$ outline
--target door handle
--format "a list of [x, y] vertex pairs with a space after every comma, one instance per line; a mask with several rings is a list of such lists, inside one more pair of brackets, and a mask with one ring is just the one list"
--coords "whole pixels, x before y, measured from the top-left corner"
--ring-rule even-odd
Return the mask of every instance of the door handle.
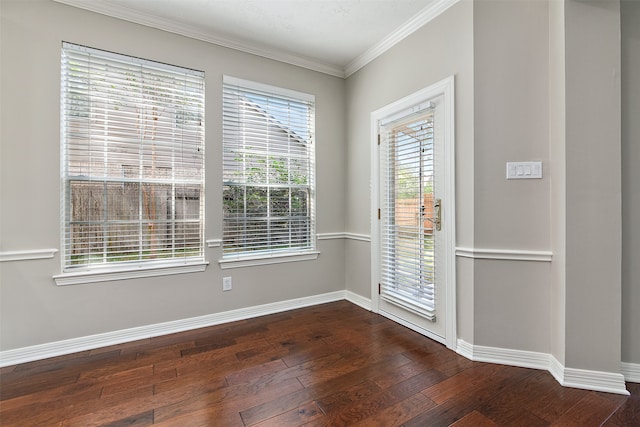
[[426, 219], [428, 220], [434, 224], [436, 231], [441, 231], [441, 210], [442, 202], [439, 198], [435, 200], [434, 205], [434, 217], [433, 219], [429, 218]]

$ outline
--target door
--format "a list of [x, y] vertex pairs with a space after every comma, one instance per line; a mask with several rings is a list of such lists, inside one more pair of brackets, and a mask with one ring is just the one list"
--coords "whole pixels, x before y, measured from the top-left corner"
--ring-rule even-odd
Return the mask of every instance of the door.
[[451, 185], [452, 171], [448, 171], [446, 157], [452, 153], [445, 145], [453, 139], [445, 137], [449, 127], [445, 94], [436, 93], [407, 108], [392, 109], [376, 121], [379, 138], [377, 161], [377, 200], [379, 208], [374, 246], [377, 252], [375, 277], [378, 283], [376, 299], [378, 312], [452, 348], [450, 334], [456, 335], [450, 312], [452, 292], [452, 278], [451, 257], [454, 253], [449, 227], [453, 227], [452, 212], [444, 215], [446, 209], [454, 209], [447, 199], [452, 196]]

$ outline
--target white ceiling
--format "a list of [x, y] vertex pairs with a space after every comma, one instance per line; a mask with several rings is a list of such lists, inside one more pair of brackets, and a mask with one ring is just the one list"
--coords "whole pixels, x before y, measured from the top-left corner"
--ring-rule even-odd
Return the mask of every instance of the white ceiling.
[[348, 76], [456, 2], [458, 0], [53, 0], [66, 4], [203, 40], [342, 77]]

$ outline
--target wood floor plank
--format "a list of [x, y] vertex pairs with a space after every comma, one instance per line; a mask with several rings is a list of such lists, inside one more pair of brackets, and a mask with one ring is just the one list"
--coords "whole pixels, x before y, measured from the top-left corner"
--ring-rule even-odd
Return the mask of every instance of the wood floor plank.
[[122, 427], [129, 426], [140, 427], [152, 425], [154, 421], [153, 412], [152, 410], [143, 413], [132, 415], [125, 418], [104, 424], [100, 427]]
[[248, 367], [225, 376], [227, 383], [231, 385], [239, 384], [253, 381], [266, 375], [283, 371], [289, 367], [284, 363], [282, 359], [279, 359], [274, 361], [270, 361], [262, 364]]
[[403, 365], [392, 371], [384, 371], [374, 378], [373, 381], [378, 387], [382, 389], [387, 388], [407, 379], [424, 372], [430, 368], [428, 365], [422, 363], [410, 362]]
[[60, 412], [59, 416], [64, 420], [61, 426], [68, 427], [94, 427], [123, 422], [128, 419], [135, 421], [140, 414], [153, 414], [153, 409], [157, 403], [157, 400], [153, 393], [152, 387], [147, 387], [146, 390], [140, 389], [133, 391], [129, 394], [123, 393], [72, 407]]
[[607, 422], [610, 425], [617, 425], [621, 427], [626, 426], [631, 426], [635, 424], [640, 425], [640, 383], [627, 383], [627, 387], [631, 394], [632, 395], [623, 402], [617, 411], [611, 416]]
[[61, 426], [220, 426], [224, 427], [271, 426], [420, 426], [511, 426], [562, 425], [620, 427], [640, 426], [640, 385], [629, 384], [630, 397], [561, 387], [548, 372], [470, 361], [443, 346], [381, 316], [343, 300], [286, 312], [126, 343], [0, 369], [0, 424], [4, 427]]
[[435, 403], [421, 394], [417, 394], [411, 396], [406, 399], [399, 402], [380, 411], [373, 416], [353, 425], [356, 427], [364, 426], [377, 427], [398, 426], [418, 415], [427, 411], [435, 406]]
[[477, 411], [474, 410], [465, 416], [461, 419], [451, 424], [451, 427], [496, 427], [499, 425], [494, 422], [488, 418]]
[[559, 426], [565, 425], [567, 426], [571, 425], [587, 427], [594, 426], [599, 426], [603, 424], [603, 420], [608, 420], [611, 414], [615, 413], [619, 406], [618, 404], [594, 392], [590, 392], [553, 423]]
[[296, 408], [269, 419], [266, 420], [254, 425], [256, 427], [270, 427], [293, 426], [298, 426], [303, 425], [312, 420], [324, 417], [322, 412], [315, 402], [310, 402]]
[[5, 400], [41, 391], [55, 388], [63, 385], [75, 383], [79, 377], [79, 373], [73, 370], [61, 370], [57, 371], [40, 373], [25, 377], [21, 376], [19, 380], [3, 379], [0, 389], [0, 400]]
[[514, 390], [515, 393], [522, 393], [530, 398], [522, 402], [522, 406], [535, 415], [551, 423], [555, 422], [559, 417], [567, 411], [588, 394], [588, 391], [579, 389], [564, 387], [557, 387], [557, 381], [547, 372], [542, 371], [528, 378], [526, 387], [521, 390]]
[[535, 382], [535, 377], [549, 374], [539, 371], [535, 371], [531, 370], [529, 374], [525, 376], [519, 381], [510, 381], [502, 386], [500, 393], [495, 393], [492, 398], [485, 400], [478, 408], [479, 412], [491, 419], [499, 425], [518, 425], [535, 427], [536, 426], [548, 426], [549, 422], [528, 410], [528, 406], [532, 399], [537, 399], [535, 393], [538, 389], [532, 386]]
[[178, 416], [194, 411], [201, 410], [208, 406], [226, 406], [239, 412], [246, 408], [261, 404], [277, 397], [302, 389], [302, 385], [294, 378], [285, 378], [271, 381], [258, 382], [222, 387], [210, 391], [200, 392], [196, 395], [178, 398], [176, 402], [157, 408], [155, 414], [157, 420], [161, 421], [167, 418]]
[[98, 402], [102, 389], [101, 385], [83, 385], [73, 384], [71, 385], [63, 385], [58, 388], [46, 390], [30, 395], [26, 395], [6, 401], [2, 401], [0, 405], [0, 423], [3, 427], [14, 426], [21, 426], [54, 425], [63, 421], [66, 408], [80, 405], [84, 402], [91, 401]]
[[[457, 393], [450, 395], [444, 400], [434, 400], [438, 405], [432, 409], [406, 422], [406, 427], [439, 426], [447, 426], [461, 419], [469, 413], [486, 405], [502, 393], [505, 387], [514, 382], [519, 382], [532, 374], [533, 370], [496, 365], [481, 364], [480, 366], [491, 367], [493, 373], [482, 378], [471, 384], [468, 389], [458, 389]], [[439, 383], [421, 392], [428, 397], [433, 396], [434, 387], [438, 387]], [[443, 383], [451, 381], [450, 378], [443, 381]]]
[[242, 412], [243, 419], [247, 425], [254, 424], [295, 408], [307, 402], [324, 398], [344, 389], [369, 379], [379, 374], [382, 369], [394, 369], [408, 362], [407, 358], [401, 355], [396, 355], [381, 360], [377, 362], [344, 374], [326, 381], [314, 383], [314, 385], [270, 401], [247, 409]]
[[[430, 400], [425, 396], [419, 397], [420, 392], [442, 379], [444, 375], [434, 370], [421, 373], [398, 383], [386, 389], [383, 389], [376, 393], [358, 399], [350, 404], [342, 406], [334, 406], [333, 410], [326, 411], [326, 418], [310, 424], [311, 425], [322, 426], [326, 425], [337, 426], [348, 426], [363, 422], [368, 419], [372, 421], [388, 408], [397, 404], [409, 398], [413, 397], [425, 403]], [[394, 414], [393, 409], [389, 414]]]
[[175, 379], [177, 375], [176, 371], [164, 370], [158, 373], [154, 372], [152, 374], [115, 382], [111, 382], [103, 385], [101, 396], [108, 396], [156, 385]]
[[380, 393], [383, 389], [372, 381], [368, 380], [346, 388], [343, 388], [337, 392], [317, 399], [317, 404], [324, 414], [336, 413], [345, 407], [353, 403], [364, 399], [372, 395]]
[[441, 404], [450, 399], [465, 393], [475, 393], [480, 389], [486, 386], [485, 380], [490, 378], [496, 380], [504, 370], [498, 365], [480, 363], [467, 370], [461, 372], [438, 383], [433, 385], [422, 393], [437, 403]]
[[99, 398], [102, 390], [102, 385], [94, 385], [71, 383], [73, 384], [61, 385], [58, 387], [20, 396], [0, 402], [0, 420], [3, 415], [15, 410], [29, 412], [31, 407], [40, 405], [44, 402], [58, 401], [62, 399], [76, 399]]
[[186, 413], [175, 417], [170, 417], [160, 421], [155, 419], [154, 426], [161, 427], [209, 427], [213, 426], [236, 427], [245, 427], [241, 419], [238, 411], [218, 406], [209, 406], [203, 409]]

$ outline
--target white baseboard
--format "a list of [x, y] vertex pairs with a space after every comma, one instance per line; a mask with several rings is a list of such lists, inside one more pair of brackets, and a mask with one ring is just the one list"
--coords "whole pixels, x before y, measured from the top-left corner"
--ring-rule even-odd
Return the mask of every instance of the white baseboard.
[[555, 378], [564, 386], [612, 393], [630, 395], [626, 388], [624, 376], [620, 373], [584, 370], [564, 367], [564, 374], [562, 378]]
[[345, 291], [345, 299], [357, 305], [366, 310], [371, 311], [372, 307], [371, 299], [366, 298], [355, 293], [351, 291]]
[[640, 383], [640, 363], [632, 363], [622, 362], [621, 367], [621, 372], [624, 376], [626, 381], [629, 382]]
[[[345, 299], [367, 310], [371, 310], [371, 300], [350, 291], [336, 291], [328, 293], [201, 316], [88, 336], [4, 351], [0, 352], [0, 367], [9, 366], [133, 341], [210, 326], [252, 318]], [[561, 385], [570, 387], [628, 395], [624, 381], [640, 382], [640, 364], [630, 363], [621, 363], [621, 374], [615, 373], [583, 370], [564, 367], [552, 354], [472, 345], [458, 338], [456, 352], [469, 360], [548, 370]]]
[[347, 298], [347, 291], [337, 291], [329, 293], [272, 303], [196, 317], [110, 332], [26, 347], [8, 350], [0, 352], [0, 367], [8, 366], [104, 347], [174, 333], [267, 315], [281, 312], [335, 301], [347, 299], [359, 305], [366, 303], [366, 299], [350, 292], [351, 299]]
[[545, 370], [549, 371], [562, 386], [619, 394], [629, 395], [625, 383], [625, 375], [618, 373], [577, 369], [564, 367], [552, 354], [472, 345], [459, 338], [457, 345], [457, 353], [471, 360]]

